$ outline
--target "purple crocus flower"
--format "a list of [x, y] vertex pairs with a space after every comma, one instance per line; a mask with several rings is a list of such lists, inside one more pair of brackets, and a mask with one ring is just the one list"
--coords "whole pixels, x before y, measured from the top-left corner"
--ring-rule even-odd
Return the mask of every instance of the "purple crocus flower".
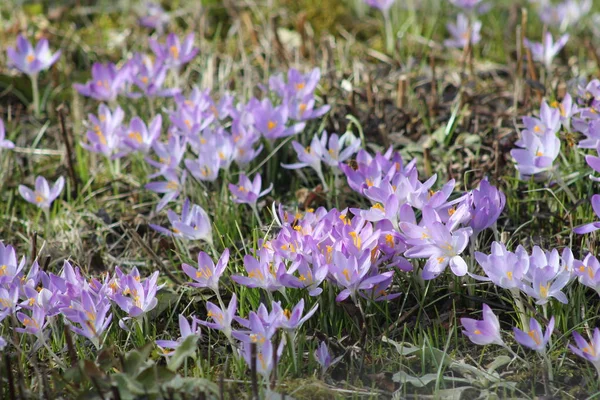
[[344, 356], [340, 356], [332, 360], [332, 359], [327, 346], [323, 340], [313, 354], [315, 360], [321, 367], [322, 374], [324, 374], [330, 367], [334, 365], [341, 360]]
[[223, 309], [209, 301], [206, 301], [207, 317], [212, 319], [214, 322], [210, 322], [198, 320], [198, 323], [213, 329], [222, 331], [228, 339], [231, 339], [232, 331], [232, 325], [237, 309], [237, 298], [235, 294], [233, 294], [228, 307]]
[[23, 324], [24, 328], [15, 328], [15, 331], [22, 333], [26, 333], [36, 335], [40, 335], [45, 327], [47, 323], [46, 318], [46, 313], [42, 307], [37, 306], [33, 308], [33, 310], [30, 315], [20, 312], [16, 315], [19, 321]]
[[217, 153], [214, 149], [208, 149], [200, 154], [197, 159], [185, 159], [185, 165], [192, 175], [199, 180], [212, 182], [216, 180], [218, 177], [220, 166], [220, 160]]
[[81, 302], [75, 301], [71, 301], [70, 307], [61, 308], [61, 313], [73, 323], [78, 323], [81, 327], [71, 326], [71, 329], [76, 333], [87, 338], [98, 348], [100, 347], [100, 337], [108, 328], [112, 320], [112, 314], [108, 315], [111, 305], [107, 298], [102, 298], [94, 300], [92, 296], [87, 290], [81, 291]]
[[238, 185], [229, 184], [229, 189], [233, 196], [233, 201], [237, 203], [248, 204], [253, 207], [256, 207], [257, 199], [269, 193], [273, 188], [273, 183], [265, 190], [261, 191], [262, 181], [261, 175], [257, 173], [252, 182], [243, 172], [240, 176]]
[[170, 230], [150, 223], [150, 227], [162, 234], [169, 236], [177, 237], [188, 240], [203, 240], [212, 245], [212, 229], [210, 219], [207, 213], [198, 205], [191, 205], [189, 199], [185, 199], [182, 209], [181, 216], [177, 215], [174, 211], [168, 209], [167, 215], [172, 227]]
[[160, 170], [148, 177], [152, 179], [160, 175], [165, 171], [171, 169], [177, 169], [182, 160], [187, 148], [187, 143], [186, 139], [171, 133], [166, 144], [158, 141], [154, 142], [152, 149], [158, 158], [158, 162], [148, 157], [145, 158], [146, 162], [152, 166]]
[[365, 4], [369, 5], [371, 7], [376, 8], [384, 12], [387, 12], [392, 5], [395, 1], [396, 0], [364, 0]]
[[472, 342], [478, 345], [482, 345], [497, 344], [503, 346], [505, 345], [500, 335], [500, 327], [498, 319], [491, 309], [487, 304], [483, 304], [483, 320], [477, 320], [469, 318], [461, 318], [461, 323], [465, 329], [463, 332]]
[[579, 333], [573, 331], [573, 336], [575, 340], [576, 346], [572, 345], [568, 345], [571, 351], [580, 357], [592, 363], [596, 369], [600, 378], [600, 328], [595, 328], [589, 342], [584, 339]]
[[[586, 162], [590, 168], [591, 167], [595, 172], [600, 172], [600, 144], [598, 144], [598, 146], [596, 150], [598, 154], [598, 156], [586, 155], [585, 158]], [[590, 175], [590, 179], [597, 182], [600, 182], [600, 178], [595, 177], [592, 175]]]
[[145, 185], [145, 189], [161, 194], [165, 194], [157, 205], [156, 210], [157, 212], [164, 208], [168, 203], [176, 199], [179, 195], [184, 186], [187, 174], [184, 170], [180, 178], [175, 170], [170, 169], [162, 173], [162, 175], [167, 181], [163, 181], [151, 182]]
[[15, 145], [14, 144], [14, 143], [9, 140], [6, 139], [6, 135], [4, 123], [2, 119], [0, 119], [0, 149], [4, 148], [7, 149], [13, 149]]
[[19, 277], [25, 265], [25, 257], [22, 257], [20, 263], [17, 263], [17, 258], [15, 248], [9, 245], [5, 245], [0, 240], [0, 285], [7, 287], [18, 277]]
[[[475, 9], [476, 7], [480, 5], [481, 1], [482, 0], [449, 0], [451, 4], [452, 4], [467, 11], [471, 11]], [[481, 9], [480, 12], [482, 12]]]
[[141, 93], [137, 92], [131, 92], [127, 95], [132, 98], [139, 98], [143, 96], [150, 97], [171, 97], [179, 93], [181, 89], [175, 88], [167, 89], [163, 89], [163, 84], [167, 75], [167, 66], [158, 60], [154, 62], [147, 56], [137, 56], [132, 59], [130, 63], [131, 69], [131, 81], [140, 89]]
[[156, 293], [162, 286], [157, 286], [157, 281], [159, 274], [158, 270], [142, 283], [139, 282], [139, 277], [135, 277], [131, 275], [127, 275], [121, 282], [124, 288], [123, 290], [115, 295], [113, 299], [117, 305], [131, 317], [138, 317], [152, 310], [157, 304]]
[[198, 266], [197, 269], [185, 263], [181, 265], [183, 270], [194, 282], [188, 285], [201, 288], [209, 288], [218, 294], [219, 288], [219, 280], [228, 264], [230, 254], [229, 249], [225, 249], [218, 261], [216, 266], [209, 255], [204, 252], [200, 252], [198, 256]]
[[[593, 222], [578, 226], [573, 229], [573, 232], [577, 234], [584, 234], [589, 233], [595, 231], [600, 228], [600, 221], [596, 221], [598, 222]], [[591, 202], [593, 210], [597, 217], [600, 218], [600, 194], [596, 194], [591, 197]]]
[[273, 141], [280, 138], [294, 135], [302, 131], [305, 127], [305, 123], [298, 123], [287, 128], [287, 123], [289, 115], [289, 111], [285, 105], [274, 107], [269, 99], [264, 99], [261, 101], [254, 99], [254, 102], [251, 101], [248, 106], [252, 114], [255, 128], [267, 139]]
[[[300, 288], [308, 289], [310, 296], [317, 296], [322, 293], [323, 289], [319, 287], [327, 276], [329, 269], [327, 264], [323, 262], [316, 262], [313, 258], [313, 263], [309, 263], [304, 257], [300, 257], [296, 262], [292, 264], [286, 274], [281, 277], [280, 281], [284, 286], [293, 288], [302, 289]], [[298, 273], [297, 277], [293, 274]]]
[[159, 114], [153, 119], [148, 127], [146, 125], [139, 117], [134, 117], [131, 121], [129, 127], [125, 133], [124, 143], [132, 149], [143, 153], [147, 153], [160, 137], [162, 124], [162, 116]]
[[536, 304], [541, 305], [545, 304], [553, 297], [563, 304], [567, 304], [568, 300], [566, 296], [561, 290], [569, 283], [571, 276], [571, 272], [565, 269], [561, 264], [560, 257], [556, 249], [548, 252], [544, 252], [537, 246], [535, 246], [530, 257], [530, 266], [525, 278], [530, 282], [531, 286], [525, 285], [521, 288], [525, 293], [537, 300]]
[[60, 50], [53, 54], [50, 51], [47, 39], [41, 39], [34, 48], [24, 35], [17, 36], [17, 47], [8, 47], [7, 51], [9, 66], [13, 66], [29, 76], [34, 77], [41, 71], [47, 69], [58, 60], [61, 54]]
[[462, 48], [466, 47], [470, 39], [471, 46], [480, 42], [481, 38], [480, 34], [481, 26], [481, 21], [474, 21], [471, 25], [468, 17], [463, 14], [458, 14], [456, 23], [451, 22], [446, 25], [448, 30], [452, 36], [452, 39], [448, 39], [444, 41], [444, 46], [451, 47]]
[[90, 128], [87, 132], [86, 136], [88, 143], [81, 143], [82, 147], [89, 151], [102, 154], [108, 157], [118, 158], [122, 155], [123, 141], [123, 128], [122, 124], [125, 114], [121, 107], [117, 107], [113, 112], [106, 105], [101, 104], [98, 109], [98, 115], [97, 117], [92, 114], [88, 115]]
[[371, 250], [366, 248], [358, 257], [351, 255], [347, 257], [340, 251], [334, 251], [332, 258], [332, 264], [329, 268], [331, 274], [338, 285], [344, 288], [336, 297], [336, 301], [340, 302], [351, 296], [353, 301], [357, 301], [356, 295], [359, 290], [370, 290], [378, 283], [384, 281], [394, 274], [392, 271], [382, 273], [369, 276], [371, 269]]
[[522, 285], [522, 281], [529, 268], [529, 256], [523, 247], [519, 246], [514, 254], [506, 249], [505, 245], [499, 242], [493, 242], [491, 248], [491, 255], [486, 255], [479, 252], [475, 252], [475, 258], [486, 274], [487, 278], [476, 276], [472, 276], [479, 280], [490, 280], [496, 285], [505, 289], [520, 289]]
[[246, 255], [243, 260], [245, 270], [249, 276], [234, 275], [230, 278], [237, 283], [250, 288], [262, 288], [269, 291], [276, 291], [282, 289], [281, 277], [287, 272], [284, 263], [279, 260], [273, 258], [266, 248], [261, 248], [258, 260], [250, 255]]
[[161, 35], [164, 31], [165, 27], [169, 24], [170, 20], [170, 16], [162, 7], [159, 3], [147, 1], [141, 9], [144, 11], [144, 15], [140, 16], [139, 20], [139, 24], [144, 27], [154, 29]]
[[579, 282], [585, 286], [589, 287], [593, 289], [600, 295], [600, 263], [596, 257], [595, 258], [590, 252], [584, 259], [583, 261], [575, 260], [573, 267], [573, 273], [579, 278]]
[[35, 191], [23, 185], [19, 185], [19, 192], [25, 200], [43, 209], [49, 209], [52, 203], [61, 193], [64, 187], [65, 182], [64, 177], [60, 176], [51, 188], [47, 180], [43, 176], [38, 176], [35, 181]]
[[[274, 349], [272, 344], [269, 340], [256, 346], [256, 369], [258, 373], [262, 375], [265, 379], [269, 379], [274, 363]], [[251, 366], [252, 361], [251, 344], [252, 343], [244, 342], [241, 351], [242, 355], [248, 366]], [[281, 356], [285, 342], [282, 340], [276, 350], [276, 355], [278, 361]]]
[[531, 51], [533, 59], [542, 63], [546, 69], [550, 70], [552, 66], [552, 62], [554, 58], [562, 49], [566, 44], [569, 38], [568, 34], [561, 36], [555, 44], [551, 33], [547, 32], [542, 43], [538, 42], [531, 42], [526, 39], [525, 44]]
[[521, 148], [511, 150], [510, 154], [515, 160], [517, 164], [516, 167], [522, 178], [541, 173], [552, 168], [554, 160], [556, 159], [560, 151], [560, 141], [556, 135], [548, 133], [539, 136], [529, 131], [525, 130], [521, 132], [522, 136], [522, 140], [518, 144]]
[[453, 273], [458, 276], [464, 276], [468, 271], [467, 264], [460, 255], [466, 248], [472, 233], [472, 228], [460, 228], [453, 232], [450, 230], [451, 226], [445, 225], [439, 221], [426, 221], [425, 227], [428, 231], [424, 232], [422, 227], [406, 222], [401, 222], [400, 227], [404, 233], [411, 237], [415, 237], [420, 236], [412, 247], [407, 250], [404, 255], [409, 258], [429, 258], [423, 269], [423, 279], [429, 280], [433, 279], [443, 272], [449, 264]]
[[192, 317], [192, 323], [190, 324], [187, 318], [182, 314], [180, 314], [178, 319], [180, 332], [180, 337], [176, 340], [156, 340], [155, 342], [165, 356], [172, 355], [175, 351], [187, 337], [194, 335], [200, 337], [200, 330], [198, 326], [198, 320], [194, 317]]
[[471, 220], [469, 224], [473, 230], [473, 234], [477, 234], [482, 231], [492, 226], [497, 220], [504, 208], [506, 201], [505, 195], [497, 188], [489, 183], [486, 177], [480, 183], [478, 188], [472, 191], [469, 199], [470, 206]]
[[161, 44], [154, 39], [150, 39], [149, 44], [151, 49], [159, 60], [168, 66], [174, 68], [178, 68], [186, 64], [194, 58], [200, 49], [194, 47], [194, 33], [187, 34], [182, 44], [176, 34], [170, 33], [167, 37], [165, 44]]
[[547, 344], [554, 329], [555, 321], [554, 317], [552, 317], [549, 322], [545, 333], [542, 332], [542, 327], [536, 319], [532, 318], [530, 320], [529, 327], [529, 331], [525, 332], [517, 328], [513, 328], [515, 339], [518, 343], [528, 348], [532, 349], [541, 353], [545, 352]]
[[111, 63], [101, 64], [103, 63], [94, 63], [91, 70], [92, 79], [84, 84], [74, 84], [73, 86], [78, 92], [84, 96], [91, 97], [100, 101], [114, 102], [119, 94], [125, 89], [125, 85], [130, 78], [130, 66], [127, 64], [118, 69], [115, 64]]
[[[540, 110], [539, 118], [531, 117], [523, 117], [522, 119], [526, 129], [531, 132], [539, 136], [546, 134], [556, 134], [559, 130], [561, 126], [561, 111], [549, 106], [547, 102], [543, 100]], [[520, 140], [516, 144], [522, 147]]]
[[281, 310], [282, 316], [279, 321], [279, 327], [288, 332], [293, 332], [296, 330], [317, 311], [318, 307], [318, 302], [303, 316], [302, 315], [304, 311], [304, 299], [301, 299], [293, 308], [291, 311], [287, 309], [282, 310], [279, 303], [273, 303], [273, 309]]

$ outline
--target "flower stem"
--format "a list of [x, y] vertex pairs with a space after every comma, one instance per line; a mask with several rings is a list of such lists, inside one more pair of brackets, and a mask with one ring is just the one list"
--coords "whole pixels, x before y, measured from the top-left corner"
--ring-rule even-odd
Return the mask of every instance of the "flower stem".
[[38, 79], [37, 74], [30, 76], [31, 81], [32, 85], [33, 102], [34, 114], [37, 119], [38, 118], [40, 117], [39, 98], [39, 94]]
[[263, 224], [259, 214], [258, 209], [256, 205], [257, 204], [252, 204], [254, 205], [251, 205], [252, 210], [258, 222], [260, 227], [262, 228], [263, 226]]
[[546, 351], [545, 350], [542, 354], [543, 357], [546, 364], [548, 380], [549, 383], [552, 384], [554, 378], [553, 377], [553, 370], [551, 361], [549, 357], [548, 356]]
[[514, 300], [515, 304], [517, 308], [517, 312], [519, 315], [519, 319], [520, 319], [523, 330], [528, 331], [529, 331], [529, 325], [527, 320], [524, 306], [522, 302], [521, 296], [519, 290], [513, 287], [510, 291]]
[[386, 45], [386, 51], [390, 56], [394, 51], [394, 41], [391, 21], [389, 13], [389, 11], [388, 11], [383, 12], [383, 13], [385, 29]]

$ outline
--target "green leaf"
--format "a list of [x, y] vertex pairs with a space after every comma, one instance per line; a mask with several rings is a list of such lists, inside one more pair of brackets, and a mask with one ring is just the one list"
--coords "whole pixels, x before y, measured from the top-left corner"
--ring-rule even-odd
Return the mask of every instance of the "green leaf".
[[141, 369], [146, 366], [146, 361], [148, 358], [153, 347], [153, 343], [149, 342], [140, 348], [129, 352], [125, 355], [124, 366], [124, 372], [130, 376], [134, 377], [137, 376]]
[[408, 383], [416, 387], [420, 388], [425, 386], [432, 382], [435, 382], [437, 378], [437, 374], [427, 374], [421, 377], [412, 376], [403, 371], [401, 371], [395, 374], [394, 374], [392, 378], [394, 382], [398, 382], [399, 383], [404, 384]]
[[197, 346], [197, 338], [194, 334], [186, 338], [177, 348], [174, 354], [170, 358], [167, 364], [167, 366], [171, 371], [175, 371], [183, 364], [184, 360], [190, 357], [195, 357], [196, 350]]

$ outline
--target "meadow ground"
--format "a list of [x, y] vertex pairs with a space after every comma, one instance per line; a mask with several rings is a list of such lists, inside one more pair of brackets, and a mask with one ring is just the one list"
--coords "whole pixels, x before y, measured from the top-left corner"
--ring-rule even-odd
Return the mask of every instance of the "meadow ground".
[[[592, 398], [600, 392], [599, 264], [595, 221], [600, 218], [599, 183], [589, 177], [599, 172], [600, 86], [596, 5], [582, 1], [549, 2], [441, 0], [373, 2], [378, 9], [361, 0], [172, 1], [161, 4], [80, 0], [0, 5], [0, 121], [0, 224], [0, 398], [186, 399], [195, 398], [515, 398]], [[56, 60], [42, 48], [28, 48], [25, 39], [35, 44], [46, 39]], [[65, 184], [54, 194], [37, 178]], [[262, 186], [249, 181], [260, 175]]]

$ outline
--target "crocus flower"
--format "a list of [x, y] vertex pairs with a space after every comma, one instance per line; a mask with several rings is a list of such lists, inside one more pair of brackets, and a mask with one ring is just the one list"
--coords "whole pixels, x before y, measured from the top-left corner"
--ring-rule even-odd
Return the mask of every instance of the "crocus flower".
[[531, 51], [533, 59], [540, 62], [549, 70], [552, 66], [552, 62], [554, 58], [566, 44], [569, 38], [568, 34], [561, 36], [555, 44], [551, 33], [547, 32], [544, 37], [543, 43], [537, 42], [531, 42], [525, 39], [525, 44]]
[[20, 263], [17, 263], [17, 256], [14, 247], [8, 245], [4, 245], [4, 243], [0, 242], [0, 285], [7, 287], [19, 276], [25, 265], [25, 256], [21, 259]]
[[468, 18], [468, 17], [463, 14], [458, 14], [456, 23], [451, 22], [446, 25], [448, 30], [452, 36], [452, 39], [448, 39], [444, 41], [444, 46], [451, 47], [462, 48], [466, 47], [470, 38], [470, 43], [473, 45], [479, 43], [481, 39], [480, 33], [481, 27], [481, 21], [474, 21], [471, 25]]
[[[586, 155], [585, 158], [586, 162], [590, 168], [591, 167], [595, 172], [600, 172], [600, 144], [598, 144], [598, 146], [596, 150], [599, 156]], [[594, 181], [599, 182], [600, 178], [595, 177], [592, 175], [590, 175], [590, 179]]]
[[500, 335], [500, 327], [498, 319], [491, 309], [487, 304], [483, 304], [483, 320], [477, 320], [469, 318], [461, 318], [461, 323], [465, 329], [463, 332], [473, 343], [480, 345], [498, 344], [504, 347], [504, 343]]
[[589, 287], [593, 289], [600, 295], [600, 263], [596, 257], [595, 258], [590, 252], [584, 259], [583, 261], [575, 260], [573, 267], [573, 273], [579, 278], [579, 282], [585, 286]]
[[98, 116], [91, 114], [88, 115], [89, 123], [91, 129], [87, 131], [86, 136], [88, 143], [81, 143], [82, 147], [89, 151], [102, 154], [108, 157], [118, 158], [122, 155], [124, 131], [122, 124], [125, 114], [122, 108], [117, 106], [113, 112], [107, 105], [101, 104], [98, 109]]
[[240, 176], [238, 185], [230, 184], [229, 185], [230, 192], [232, 193], [234, 202], [244, 204], [248, 204], [253, 207], [255, 207], [258, 199], [259, 198], [269, 193], [273, 188], [273, 183], [265, 190], [261, 191], [262, 181], [261, 175], [257, 173], [252, 182], [243, 172]]
[[122, 282], [124, 289], [119, 293], [114, 296], [114, 300], [117, 305], [131, 317], [138, 317], [152, 310], [157, 304], [156, 293], [162, 286], [157, 286], [157, 281], [159, 274], [158, 270], [142, 283], [131, 275], [127, 275]]
[[321, 366], [322, 374], [324, 374], [330, 367], [334, 365], [341, 360], [344, 356], [340, 356], [332, 360], [332, 359], [327, 346], [323, 340], [313, 354], [315, 361]]
[[472, 228], [461, 228], [453, 232], [449, 229], [450, 227], [438, 221], [434, 221], [425, 226], [429, 230], [426, 232], [422, 232], [422, 228], [407, 222], [401, 222], [400, 227], [404, 233], [412, 237], [419, 233], [422, 238], [421, 243], [416, 244], [405, 252], [405, 257], [412, 258], [429, 258], [423, 269], [423, 279], [433, 279], [443, 272], [449, 264], [453, 273], [458, 276], [464, 276], [468, 271], [467, 264], [460, 255], [465, 250], [472, 232]]
[[170, 33], [167, 37], [165, 44], [161, 44], [154, 39], [150, 39], [149, 44], [151, 49], [159, 60], [163, 62], [167, 65], [174, 68], [178, 68], [186, 64], [194, 58], [200, 49], [194, 47], [194, 33], [187, 34], [182, 44], [175, 33]]
[[554, 329], [555, 321], [554, 317], [552, 317], [549, 322], [545, 333], [542, 332], [542, 327], [536, 319], [532, 318], [530, 320], [529, 327], [529, 331], [525, 332], [517, 328], [513, 328], [515, 339], [518, 343], [526, 347], [542, 353], [546, 352], [545, 351], [551, 335]]
[[567, 304], [568, 300], [565, 294], [561, 291], [568, 283], [571, 277], [571, 273], [563, 268], [560, 263], [560, 258], [557, 250], [555, 249], [549, 252], [545, 252], [535, 245], [530, 258], [530, 266], [527, 272], [526, 278], [532, 285], [525, 285], [521, 288], [525, 293], [537, 300], [536, 304], [542, 305], [546, 303], [553, 297], [562, 303]]
[[261, 101], [256, 100], [248, 104], [253, 118], [255, 128], [267, 139], [273, 141], [279, 138], [290, 136], [300, 132], [305, 128], [305, 123], [297, 123], [287, 128], [287, 123], [289, 115], [289, 111], [285, 105], [274, 107], [269, 99], [264, 99]]
[[163, 31], [166, 26], [170, 22], [170, 18], [169, 14], [165, 11], [159, 3], [147, 1], [141, 9], [144, 13], [139, 19], [139, 25], [149, 28], [154, 29], [161, 35]]
[[132, 59], [130, 63], [131, 69], [131, 79], [135, 86], [140, 89], [141, 93], [137, 92], [129, 92], [128, 96], [132, 98], [139, 98], [143, 96], [150, 97], [171, 97], [179, 93], [180, 89], [176, 88], [164, 89], [163, 85], [167, 75], [167, 66], [163, 64], [158, 60], [154, 62], [147, 56], [137, 56]]
[[129, 127], [125, 133], [126, 137], [124, 141], [125, 144], [134, 150], [140, 151], [143, 153], [147, 153], [152, 146], [159, 138], [161, 133], [162, 119], [160, 114], [153, 119], [148, 127], [146, 125], [139, 117], [132, 118]]
[[[310, 263], [303, 257], [300, 257], [296, 262], [292, 264], [287, 273], [281, 277], [280, 282], [285, 286], [299, 289], [302, 288], [308, 289], [310, 296], [317, 296], [322, 293], [323, 290], [320, 286], [325, 279], [329, 271], [327, 263], [316, 262]], [[293, 274], [298, 273], [297, 277]]]
[[471, 220], [469, 224], [473, 230], [473, 233], [476, 234], [493, 225], [497, 220], [505, 206], [506, 200], [505, 195], [497, 188], [489, 183], [486, 177], [480, 183], [479, 187], [471, 192], [470, 201], [470, 206]]
[[179, 321], [180, 337], [176, 340], [158, 340], [154, 342], [162, 349], [163, 355], [172, 355], [175, 351], [187, 337], [194, 335], [196, 336], [200, 336], [200, 330], [198, 326], [198, 320], [194, 317], [192, 317], [192, 323], [190, 324], [187, 318], [181, 313], [178, 320]]
[[386, 272], [372, 276], [367, 275], [371, 269], [371, 251], [367, 249], [358, 257], [351, 255], [347, 258], [340, 250], [333, 253], [332, 260], [332, 264], [329, 269], [337, 284], [344, 288], [336, 297], [336, 301], [340, 302], [351, 296], [353, 301], [357, 301], [356, 295], [359, 290], [369, 290], [373, 288], [375, 284], [379, 283], [387, 279], [394, 274], [392, 271]]
[[14, 143], [6, 139], [6, 135], [4, 123], [2, 119], [0, 119], [0, 149], [4, 148], [7, 149], [13, 149], [14, 147]]
[[157, 205], [156, 210], [157, 212], [164, 208], [168, 203], [176, 199], [179, 195], [184, 186], [187, 174], [184, 170], [180, 177], [179, 177], [175, 170], [166, 170], [162, 175], [167, 181], [161, 181], [151, 182], [145, 185], [145, 189], [161, 194], [165, 194]]
[[[317, 311], [318, 307], [318, 302], [303, 316], [302, 315], [304, 311], [304, 299], [301, 299], [293, 308], [291, 311], [287, 309], [282, 311], [282, 317], [279, 322], [279, 327], [285, 330], [285, 331], [292, 332], [296, 330]], [[281, 308], [278, 303], [274, 303], [273, 306], [275, 308]]]
[[220, 160], [216, 151], [211, 151], [215, 149], [210, 149], [201, 153], [197, 159], [185, 159], [185, 165], [192, 175], [199, 180], [212, 182], [216, 180], [218, 177], [220, 166]]
[[95, 302], [89, 292], [85, 290], [81, 292], [81, 302], [71, 301], [71, 306], [61, 309], [61, 313], [73, 323], [78, 323], [81, 327], [71, 326], [71, 329], [76, 333], [89, 339], [98, 349], [100, 346], [100, 337], [108, 328], [112, 320], [112, 314], [107, 315], [111, 307], [111, 305], [107, 298], [102, 298]]
[[209, 301], [206, 302], [206, 307], [208, 312], [207, 317], [212, 319], [214, 322], [210, 322], [198, 320], [198, 323], [213, 329], [222, 331], [229, 340], [232, 336], [232, 326], [231, 326], [237, 311], [237, 298], [235, 294], [233, 294], [229, 304], [225, 310], [224, 306], [223, 309]]
[[[274, 349], [272, 343], [269, 341], [265, 341], [264, 343], [256, 345], [256, 369], [258, 373], [262, 375], [265, 379], [269, 379], [272, 369], [274, 366]], [[251, 343], [244, 342], [241, 350], [243, 358], [249, 366], [251, 366], [252, 360]], [[282, 340], [276, 350], [276, 354], [277, 360], [279, 360], [283, 351], [283, 347], [286, 342]]]
[[61, 193], [64, 187], [65, 180], [61, 175], [51, 188], [47, 180], [41, 176], [37, 176], [35, 183], [35, 191], [23, 185], [19, 185], [19, 192], [25, 200], [43, 209], [49, 209], [52, 203]]
[[522, 285], [522, 281], [529, 267], [529, 257], [522, 245], [518, 247], [515, 253], [508, 251], [503, 243], [497, 242], [493, 242], [491, 248], [491, 255], [486, 255], [480, 252], [475, 252], [475, 258], [486, 274], [488, 278], [473, 276], [474, 278], [484, 280], [490, 280], [496, 285], [505, 289], [520, 289]]
[[18, 312], [16, 315], [19, 321], [23, 324], [24, 328], [15, 328], [15, 331], [22, 333], [26, 333], [30, 334], [37, 335], [41, 334], [43, 330], [47, 323], [45, 320], [46, 314], [42, 307], [34, 307], [31, 316], [21, 312]]
[[246, 255], [243, 260], [245, 270], [249, 276], [234, 275], [230, 278], [237, 283], [252, 288], [258, 287], [271, 291], [275, 291], [280, 290], [283, 286], [279, 279], [287, 272], [284, 263], [280, 261], [273, 260], [267, 249], [261, 247], [258, 260], [250, 255]]
[[182, 160], [187, 148], [187, 143], [186, 139], [174, 134], [171, 134], [166, 144], [158, 141], [154, 142], [152, 149], [158, 158], [158, 162], [149, 157], [145, 158], [145, 161], [152, 166], [159, 169], [156, 173], [149, 175], [149, 178], [154, 178], [160, 175], [164, 172], [170, 169], [177, 169]]
[[467, 11], [471, 11], [475, 9], [481, 2], [481, 0], [449, 0], [451, 4], [452, 4]]
[[592, 336], [589, 342], [584, 339], [579, 333], [573, 331], [573, 336], [576, 342], [576, 346], [570, 344], [569, 347], [575, 354], [584, 359], [591, 362], [596, 369], [600, 378], [600, 328], [595, 328]]
[[203, 240], [212, 245], [212, 229], [210, 219], [207, 213], [198, 205], [192, 205], [190, 208], [190, 200], [185, 199], [182, 209], [181, 216], [177, 215], [174, 211], [168, 209], [167, 215], [172, 227], [170, 230], [150, 223], [150, 227], [162, 234], [169, 236], [177, 237], [188, 240]]
[[376, 8], [380, 10], [385, 12], [389, 10], [389, 9], [395, 1], [396, 0], [364, 0], [365, 3], [371, 7]]
[[218, 293], [219, 287], [219, 280], [224, 271], [227, 266], [229, 259], [229, 249], [225, 249], [218, 261], [216, 266], [209, 255], [204, 252], [200, 252], [198, 256], [198, 266], [197, 269], [185, 263], [181, 265], [183, 270], [194, 282], [188, 285], [201, 288], [209, 288]]
[[18, 69], [22, 72], [30, 76], [35, 76], [41, 71], [47, 69], [59, 59], [61, 52], [60, 50], [53, 54], [50, 51], [47, 39], [41, 39], [34, 48], [28, 40], [22, 35], [17, 36], [17, 47], [8, 47], [7, 52], [9, 65]]
[[[593, 222], [575, 227], [573, 230], [574, 233], [580, 234], [584, 234], [592, 232], [600, 228], [600, 221], [596, 221], [598, 222]], [[597, 217], [600, 218], [600, 195], [596, 194], [591, 197], [591, 202], [593, 210]]]
[[511, 150], [510, 154], [515, 160], [517, 164], [516, 167], [522, 178], [541, 173], [552, 168], [554, 162], [560, 151], [560, 141], [556, 135], [552, 134], [544, 134], [539, 136], [529, 131], [525, 130], [521, 132], [522, 136], [522, 140], [519, 144], [521, 148]]
[[84, 84], [74, 84], [73, 86], [78, 92], [84, 96], [91, 97], [100, 101], [114, 102], [119, 94], [125, 89], [125, 85], [130, 78], [130, 66], [127, 64], [118, 69], [115, 64], [109, 63], [104, 64], [98, 63], [94, 63], [91, 70], [92, 79]]

